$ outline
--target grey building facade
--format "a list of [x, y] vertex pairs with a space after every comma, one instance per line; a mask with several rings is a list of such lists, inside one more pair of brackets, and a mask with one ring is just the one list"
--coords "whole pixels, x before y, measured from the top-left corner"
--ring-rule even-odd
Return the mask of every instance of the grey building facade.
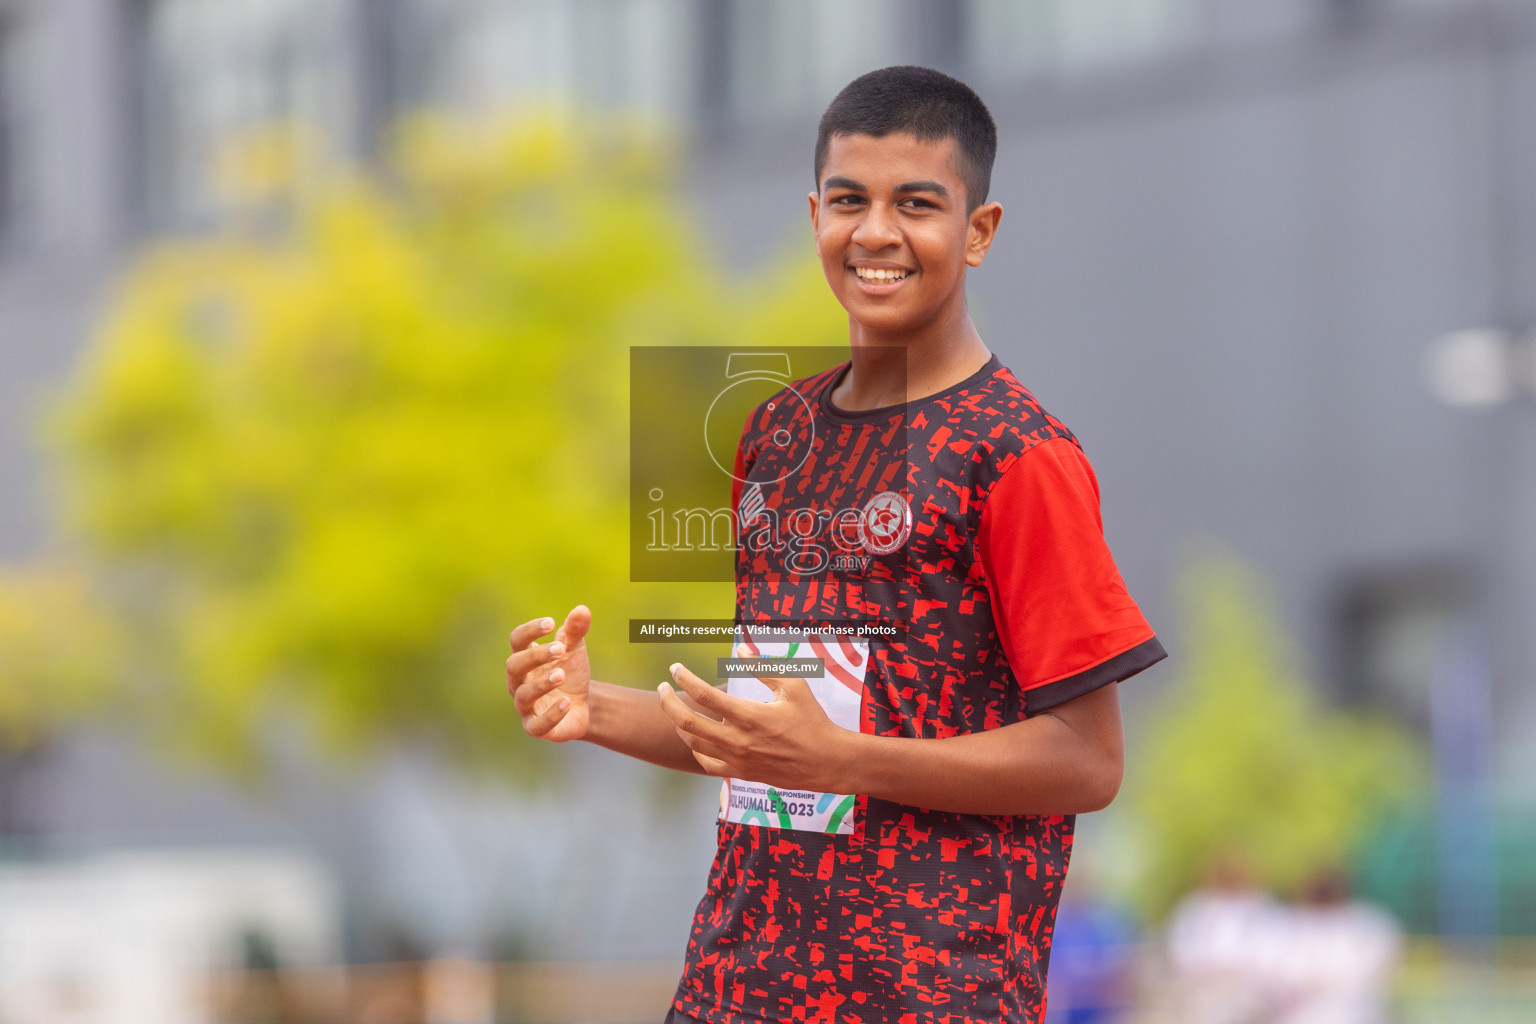
[[[1462, 621], [1488, 640], [1498, 797], [1509, 815], [1536, 815], [1536, 396], [1475, 413], [1438, 404], [1423, 383], [1424, 352], [1436, 336], [1467, 327], [1536, 328], [1536, 5], [1522, 0], [870, 0], [858, 5], [695, 0], [7, 0], [0, 10], [0, 557], [22, 559], [47, 532], [27, 423], [37, 397], [64, 375], [136, 243], [162, 230], [200, 230], [218, 221], [206, 156], [233, 130], [288, 116], [318, 125], [339, 154], [367, 159], [394, 113], [420, 103], [484, 112], [550, 99], [652, 110], [687, 126], [689, 192], [726, 260], [745, 269], [802, 238], [814, 117], [843, 81], [871, 67], [912, 60], [956, 71], [977, 85], [997, 116], [1002, 142], [992, 187], [1006, 209], [1000, 241], [970, 286], [985, 340], [1083, 440], [1103, 485], [1107, 531], [1129, 584], [1177, 657], [1180, 635], [1170, 585], [1201, 545], [1220, 541], [1269, 574], [1311, 672], [1338, 700], [1380, 703], [1425, 728], [1442, 640]], [[130, 813], [176, 788], [117, 741], [86, 735], [39, 754], [23, 772], [37, 808], [17, 827], [62, 841], [289, 840], [337, 832], [293, 793], [260, 810], [235, 793], [205, 793], [197, 812]], [[640, 898], [608, 947], [567, 936], [571, 955], [629, 954], [650, 940], [645, 924], [666, 917]], [[710, 851], [641, 829], [679, 868], [675, 885], [692, 893]], [[454, 802], [452, 781], [404, 767], [398, 783]], [[487, 806], [472, 800], [459, 825], [483, 828]], [[338, 839], [327, 854], [347, 863], [360, 853]], [[548, 823], [550, 811], [529, 806], [508, 813]]]

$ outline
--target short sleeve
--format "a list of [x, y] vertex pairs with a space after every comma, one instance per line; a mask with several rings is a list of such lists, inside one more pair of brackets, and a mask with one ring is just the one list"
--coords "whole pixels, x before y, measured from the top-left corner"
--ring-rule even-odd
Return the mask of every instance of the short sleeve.
[[982, 515], [977, 543], [1002, 646], [1023, 693], [1026, 714], [1034, 714], [1133, 675], [1166, 657], [1165, 651], [1125, 587], [1103, 535], [1097, 481], [1084, 453], [1071, 439], [1057, 437], [1027, 449], [990, 489]]

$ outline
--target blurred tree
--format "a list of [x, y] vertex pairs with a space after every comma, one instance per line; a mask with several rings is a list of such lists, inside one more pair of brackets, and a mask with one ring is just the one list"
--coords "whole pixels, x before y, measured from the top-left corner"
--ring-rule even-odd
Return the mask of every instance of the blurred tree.
[[122, 644], [116, 620], [89, 577], [78, 567], [58, 560], [43, 560], [21, 567], [0, 567], [0, 755], [25, 750], [62, 724], [98, 704], [111, 690], [117, 667], [115, 657]]
[[667, 650], [626, 644], [629, 615], [730, 615], [729, 584], [633, 586], [626, 581], [627, 349], [635, 344], [838, 342], [842, 325], [810, 253], [740, 282], [727, 281], [671, 191], [664, 139], [612, 123], [578, 134], [564, 121], [528, 121], [493, 134], [426, 117], [403, 125], [390, 167], [380, 175], [341, 174], [301, 187], [281, 168], [294, 164], [273, 133], [253, 137], [255, 174], [229, 174], [232, 226], [216, 236], [162, 242], [141, 253], [47, 426], [65, 532], [94, 575], [109, 581], [129, 639], [122, 663], [133, 665], [130, 708], [187, 750], [249, 764], [273, 711], [299, 709], [334, 748], [358, 753], [402, 731], [432, 738], [464, 760], [533, 769], [543, 745], [522, 741], [500, 677], [510, 627], [583, 601], [594, 608], [594, 666], [605, 679], [660, 678]]
[[1180, 584], [1186, 611], [1181, 676], [1162, 694], [1146, 727], [1132, 730], [1124, 809], [1134, 823], [1143, 862], [1135, 894], [1148, 916], [1158, 918], [1195, 885], [1214, 857], [1235, 856], [1246, 862], [1258, 881], [1278, 893], [1288, 893], [1317, 871], [1350, 865], [1357, 848], [1379, 819], [1422, 791], [1427, 775], [1424, 750], [1404, 728], [1389, 722], [1323, 706], [1294, 666], [1295, 658], [1255, 573], [1229, 556], [1208, 556], [1191, 567]]

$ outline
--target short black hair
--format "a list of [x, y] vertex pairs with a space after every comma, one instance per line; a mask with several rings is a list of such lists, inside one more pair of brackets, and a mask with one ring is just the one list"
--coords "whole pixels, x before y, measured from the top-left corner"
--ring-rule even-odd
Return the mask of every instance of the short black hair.
[[996, 126], [985, 104], [969, 86], [942, 72], [921, 66], [901, 65], [868, 72], [845, 86], [831, 102], [819, 121], [814, 163], [815, 187], [819, 190], [832, 136], [864, 134], [879, 137], [894, 133], [906, 133], [926, 142], [954, 138], [959, 157], [959, 172], [966, 186], [968, 212], [986, 201], [997, 144]]

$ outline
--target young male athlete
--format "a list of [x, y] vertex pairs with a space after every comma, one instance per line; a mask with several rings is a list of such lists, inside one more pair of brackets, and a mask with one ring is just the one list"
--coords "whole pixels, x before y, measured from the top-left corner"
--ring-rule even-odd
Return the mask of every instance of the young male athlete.
[[[766, 401], [747, 418], [736, 465], [738, 653], [790, 654], [800, 647], [763, 640], [763, 625], [789, 624], [825, 666], [818, 678], [733, 679], [724, 693], [679, 664], [655, 692], [592, 681], [585, 642], [591, 613], [578, 605], [548, 644], [534, 643], [557, 623], [534, 619], [513, 631], [506, 675], [526, 732], [556, 742], [584, 739], [659, 765], [726, 778], [718, 852], [696, 915], [670, 1020], [733, 1024], [762, 1021], [1037, 1022], [1043, 1017], [1051, 930], [1072, 843], [1074, 814], [1106, 807], [1121, 783], [1122, 748], [1116, 684], [1165, 656], [1123, 584], [1102, 535], [1096, 479], [1075, 437], [1046, 411], [984, 344], [966, 311], [965, 276], [985, 259], [1003, 212], [987, 195], [997, 136], [988, 110], [966, 85], [930, 69], [895, 66], [857, 78], [833, 100], [820, 122], [809, 215], [828, 284], [849, 315], [850, 361], [791, 386], [803, 401]], [[849, 620], [900, 626], [898, 634], [861, 643], [821, 632], [821, 624]], [[859, 553], [838, 568], [804, 555], [812, 548]], [[783, 530], [802, 541], [786, 551]]]

